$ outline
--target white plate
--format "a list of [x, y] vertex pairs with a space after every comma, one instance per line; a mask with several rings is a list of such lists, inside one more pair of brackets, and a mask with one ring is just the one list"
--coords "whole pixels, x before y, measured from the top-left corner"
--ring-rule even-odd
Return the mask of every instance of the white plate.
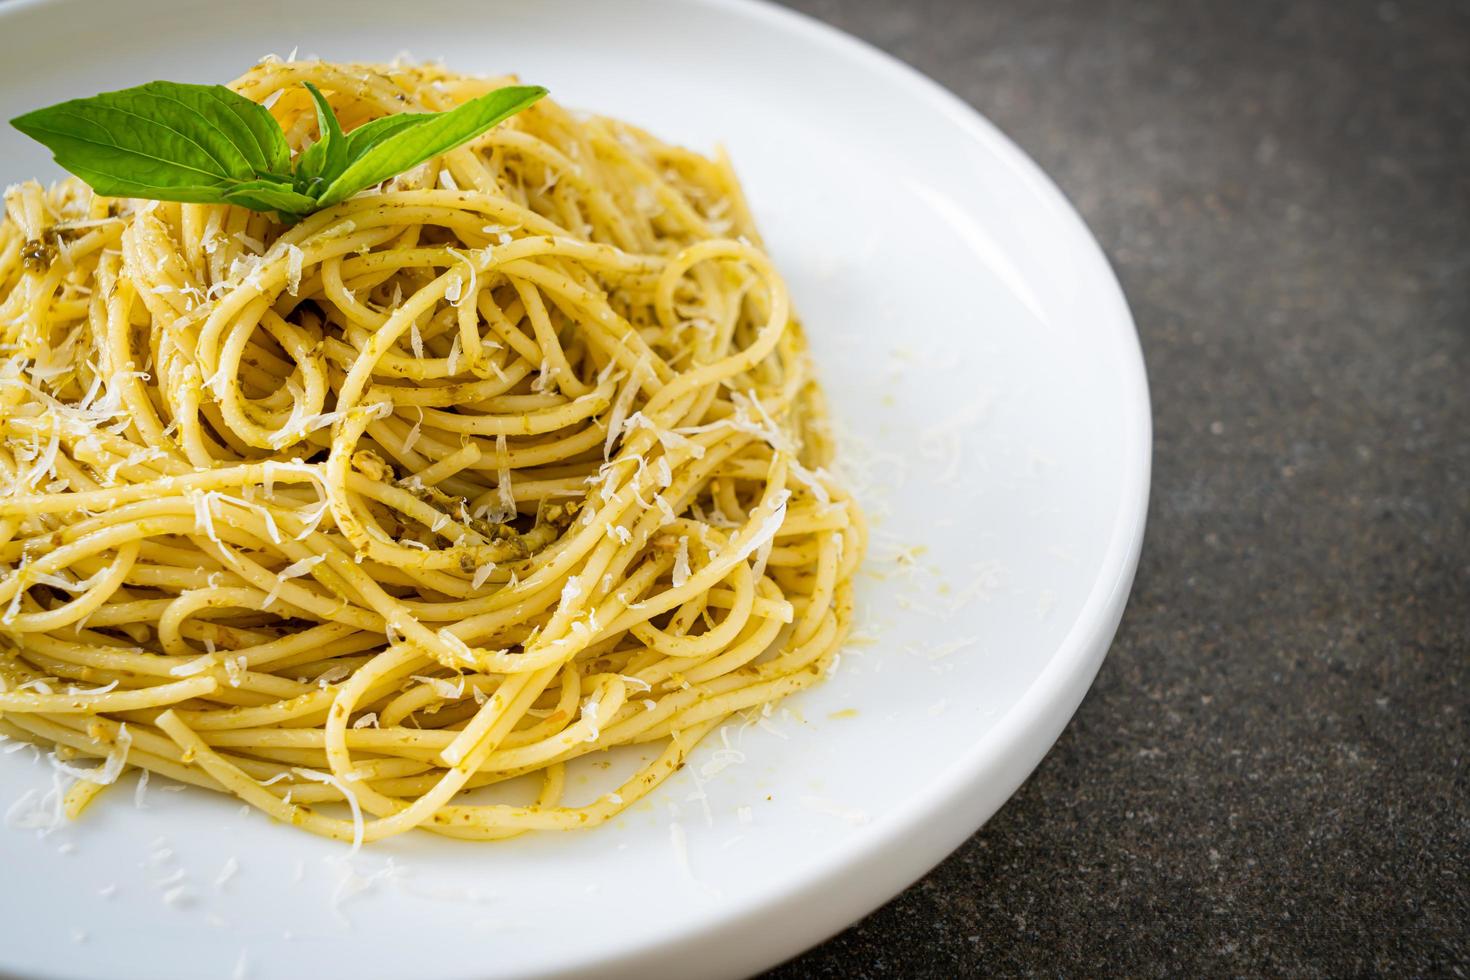
[[[809, 329], [836, 416], [860, 440], [846, 449], [870, 471], [863, 498], [876, 530], [860, 592], [861, 620], [873, 642], [846, 652], [836, 676], [738, 738], [746, 762], [696, 779], [713, 754], [708, 745], [645, 806], [596, 831], [474, 846], [417, 834], [373, 847], [354, 862], [367, 887], [332, 910], [344, 848], [274, 824], [211, 794], [150, 792], [146, 809], [133, 808], [130, 785], [101, 800], [82, 822], [39, 839], [33, 830], [0, 829], [0, 971], [51, 977], [230, 977], [243, 955], [247, 977], [741, 976], [793, 955], [876, 907], [944, 857], [998, 808], [1045, 754], [1084, 694], [1110, 642], [1129, 590], [1143, 530], [1150, 457], [1149, 405], [1140, 353], [1125, 301], [1098, 247], [1058, 191], [1016, 147], [949, 93], [864, 44], [783, 10], [746, 3], [654, 1], [473, 4], [448, 0], [258, 0], [248, 3], [57, 0], [0, 4], [0, 119], [59, 100], [155, 79], [227, 81], [268, 51], [381, 61], [405, 49], [465, 71], [517, 71], [565, 103], [626, 117], [667, 138], [707, 150], [725, 141]], [[56, 173], [43, 150], [7, 128], [0, 135], [0, 183]], [[51, 783], [47, 766], [24, 752], [0, 756], [4, 799]], [[182, 869], [193, 901], [166, 906], [158, 882]], [[213, 880], [231, 856], [241, 871], [222, 889]], [[687, 837], [687, 865], [670, 841], [675, 822]]]

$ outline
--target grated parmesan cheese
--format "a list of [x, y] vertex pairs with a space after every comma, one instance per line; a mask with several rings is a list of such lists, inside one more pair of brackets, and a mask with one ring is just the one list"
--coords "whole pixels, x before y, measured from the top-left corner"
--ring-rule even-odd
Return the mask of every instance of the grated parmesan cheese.
[[286, 247], [287, 265], [287, 292], [294, 297], [298, 295], [303, 271], [304, 254], [301, 248], [296, 245], [292, 244]]
[[410, 323], [410, 339], [411, 347], [415, 359], [422, 360], [424, 355], [424, 345], [417, 318]]
[[459, 360], [461, 355], [462, 343], [460, 335], [456, 333], [453, 338], [449, 352], [446, 361], [446, 371], [451, 377], [457, 373]]
[[510, 460], [506, 436], [499, 433], [496, 437], [497, 473], [497, 492], [499, 511], [493, 519], [500, 523], [515, 517], [517, 511], [511, 483]]
[[[178, 677], [185, 677], [194, 676], [210, 669], [216, 664], [212, 648], [209, 653], [182, 664], [169, 668], [169, 674]], [[213, 648], [213, 640], [207, 641], [209, 647]], [[269, 599], [265, 604], [269, 606]]]
[[476, 590], [481, 589], [490, 576], [494, 571], [497, 566], [492, 562], [477, 567], [471, 581], [472, 588]]
[[288, 566], [278, 573], [278, 577], [282, 579], [296, 578], [306, 574], [313, 568], [326, 560], [326, 555], [314, 555], [299, 560]]
[[64, 819], [62, 777], [58, 772], [52, 774], [52, 788], [43, 794], [33, 788], [26, 791], [6, 810], [4, 821], [6, 825], [18, 829], [36, 829], [40, 836], [45, 836], [61, 825]]
[[122, 772], [134, 738], [127, 728], [127, 724], [119, 724], [118, 733], [110, 750], [100, 766], [93, 768], [81, 768], [71, 766], [64, 762], [53, 752], [51, 757], [53, 766], [76, 779], [104, 786], [113, 784]]
[[239, 872], [239, 862], [235, 857], [231, 856], [225, 862], [215, 880], [215, 887], [222, 890], [228, 883]]
[[182, 907], [193, 903], [193, 895], [187, 885], [179, 884], [164, 892], [162, 898], [163, 903], [171, 907]]
[[700, 773], [706, 778], [712, 777], [732, 765], [743, 764], [746, 760], [745, 754], [737, 749], [727, 747], [716, 750], [711, 759], [701, 766]]
[[329, 785], [338, 790], [343, 796], [351, 812], [353, 824], [353, 838], [349, 856], [354, 855], [360, 851], [364, 833], [364, 818], [360, 803], [355, 792], [334, 775], [303, 768], [293, 768], [293, 772], [307, 779]]
[[459, 675], [459, 682], [457, 686], [447, 679], [420, 675], [411, 675], [411, 679], [418, 681], [429, 687], [442, 699], [448, 701], [454, 701], [463, 697], [466, 683], [464, 675]]
[[438, 638], [449, 647], [454, 654], [467, 664], [474, 664], [473, 652], [463, 639], [446, 627], [440, 629], [437, 633]]
[[687, 536], [681, 536], [679, 540], [672, 575], [672, 583], [674, 587], [682, 587], [688, 580], [691, 573], [689, 557], [689, 546]]

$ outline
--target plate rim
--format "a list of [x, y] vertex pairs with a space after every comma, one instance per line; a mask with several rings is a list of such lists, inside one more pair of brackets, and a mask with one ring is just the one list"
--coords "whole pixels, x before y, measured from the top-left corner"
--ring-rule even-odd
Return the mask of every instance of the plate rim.
[[[1145, 531], [1152, 465], [1152, 416], [1146, 369], [1137, 329], [1120, 283], [1099, 242], [1073, 204], [1042, 167], [976, 108], [914, 67], [864, 39], [773, 0], [657, 0], [662, 3], [703, 6], [759, 22], [859, 64], [940, 111], [946, 122], [1022, 176], [1055, 211], [1095, 282], [1099, 325], [1116, 335], [1109, 346], [1117, 351], [1129, 429], [1121, 501], [1112, 519], [1101, 568], [1070, 630], [1056, 645], [1046, 666], [1018, 699], [935, 780], [809, 866], [802, 875], [638, 946], [608, 953], [590, 950], [576, 961], [530, 975], [551, 978], [595, 975], [604, 977], [663, 976], [684, 956], [697, 956], [711, 976], [747, 975], [778, 965], [823, 942], [901, 893], [982, 828], [1041, 762], [1075, 714], [1111, 646], [1133, 584]], [[43, 7], [83, 7], [98, 0], [11, 0], [0, 3], [0, 21]], [[470, 980], [480, 974], [462, 971], [440, 974], [441, 980]]]

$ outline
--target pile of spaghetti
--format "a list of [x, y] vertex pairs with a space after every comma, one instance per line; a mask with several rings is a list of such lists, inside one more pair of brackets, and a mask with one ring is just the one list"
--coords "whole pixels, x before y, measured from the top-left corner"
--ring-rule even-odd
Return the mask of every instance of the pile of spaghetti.
[[[10, 187], [0, 237], [0, 733], [53, 749], [55, 764], [75, 777], [55, 804], [75, 816], [97, 792], [134, 768], [229, 794], [309, 832], [360, 844], [417, 827], [473, 840], [599, 824], [650, 792], [714, 727], [819, 681], [844, 638], [865, 537], [857, 508], [824, 468], [833, 452], [824, 407], [784, 285], [764, 253], [729, 163], [670, 146], [619, 120], [574, 114], [546, 99], [467, 145], [291, 227], [241, 207], [101, 199], [79, 181]], [[271, 109], [297, 151], [317, 136], [305, 80], [324, 90], [346, 129], [392, 112], [444, 110], [506, 83], [436, 68], [266, 61], [231, 86]], [[568, 762], [623, 745], [643, 746], [637, 769], [614, 790], [576, 803], [562, 799]], [[495, 803], [471, 791], [521, 777], [528, 788]]]

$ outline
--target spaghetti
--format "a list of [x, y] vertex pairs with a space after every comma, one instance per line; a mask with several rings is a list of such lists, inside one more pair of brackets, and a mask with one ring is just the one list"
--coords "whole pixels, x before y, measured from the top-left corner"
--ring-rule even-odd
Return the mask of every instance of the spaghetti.
[[[824, 405], [783, 283], [766, 256], [729, 162], [673, 147], [620, 120], [572, 114], [546, 99], [467, 145], [288, 228], [238, 207], [102, 199], [77, 180], [9, 188], [0, 243], [0, 733], [49, 747], [75, 781], [64, 802], [73, 815], [123, 772], [136, 768], [231, 795], [308, 832], [358, 844], [417, 828], [470, 840], [600, 824], [650, 792], [712, 728], [817, 682], [832, 664], [851, 617], [851, 579], [864, 551], [864, 529], [855, 503], [825, 471], [833, 452]], [[346, 129], [394, 112], [448, 109], [504, 83], [427, 67], [265, 62], [232, 86], [271, 110], [298, 151], [316, 135], [306, 80], [325, 91]], [[618, 789], [577, 804], [564, 800], [567, 763], [630, 744], [646, 751]], [[466, 793], [523, 776], [536, 782], [523, 802], [491, 802]]]

